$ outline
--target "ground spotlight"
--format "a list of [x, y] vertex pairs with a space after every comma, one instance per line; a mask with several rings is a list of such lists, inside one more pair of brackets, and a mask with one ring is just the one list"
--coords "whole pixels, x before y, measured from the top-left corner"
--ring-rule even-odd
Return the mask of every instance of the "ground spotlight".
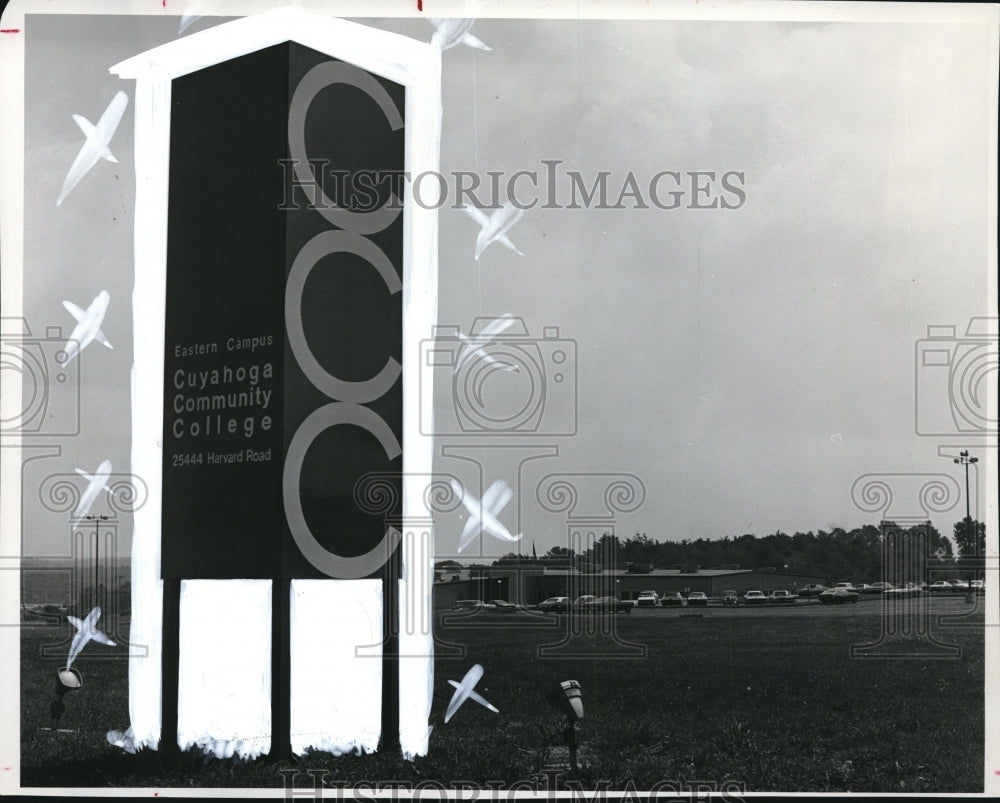
[[582, 698], [582, 688], [577, 680], [568, 680], [560, 683], [547, 695], [547, 699], [550, 704], [565, 714], [571, 723], [583, 719], [584, 713]]
[[576, 732], [577, 724], [584, 716], [581, 685], [575, 680], [568, 680], [560, 683], [547, 694], [546, 699], [554, 707], [566, 716], [567, 724], [563, 731], [563, 736], [569, 748], [570, 765], [572, 770], [578, 770], [577, 757], [577, 745]]
[[57, 693], [64, 694], [69, 691], [78, 689], [83, 686], [83, 681], [81, 673], [77, 669], [65, 667], [59, 669], [56, 674], [57, 682]]
[[78, 670], [68, 667], [57, 669], [55, 687], [55, 698], [50, 705], [50, 712], [53, 722], [60, 720], [66, 709], [62, 697], [69, 692], [79, 689], [83, 684], [82, 674]]

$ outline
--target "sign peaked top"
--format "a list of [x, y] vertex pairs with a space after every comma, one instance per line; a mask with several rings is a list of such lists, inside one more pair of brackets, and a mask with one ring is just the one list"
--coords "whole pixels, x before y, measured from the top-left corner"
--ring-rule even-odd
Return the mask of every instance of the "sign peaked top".
[[110, 67], [109, 71], [124, 79], [137, 78], [168, 80], [284, 42], [291, 41], [353, 64], [404, 86], [410, 86], [440, 75], [440, 51], [431, 45], [403, 36], [340, 19], [289, 8], [281, 8], [249, 16], [184, 37], [136, 55]]

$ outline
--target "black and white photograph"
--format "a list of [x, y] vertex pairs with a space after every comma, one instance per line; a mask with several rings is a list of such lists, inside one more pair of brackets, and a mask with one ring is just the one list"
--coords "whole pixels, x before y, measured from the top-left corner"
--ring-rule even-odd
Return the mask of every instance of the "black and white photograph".
[[10, 0], [0, 21], [0, 794], [374, 799], [744, 800], [762, 794], [986, 797], [1000, 793], [998, 457], [997, 144], [1000, 8], [995, 4], [506, 0]]

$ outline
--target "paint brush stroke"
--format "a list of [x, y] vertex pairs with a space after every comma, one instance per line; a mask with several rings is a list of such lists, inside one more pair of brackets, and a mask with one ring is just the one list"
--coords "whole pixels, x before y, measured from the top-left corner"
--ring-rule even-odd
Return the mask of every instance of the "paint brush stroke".
[[104, 459], [92, 475], [79, 468], [75, 468], [76, 473], [83, 477], [87, 482], [87, 486], [84, 490], [76, 507], [73, 512], [72, 517], [76, 519], [80, 519], [88, 515], [93, 504], [103, 491], [113, 495], [111, 490], [106, 487], [112, 470], [112, 464], [110, 460]]
[[56, 206], [60, 206], [67, 196], [86, 174], [102, 159], [117, 164], [117, 160], [110, 150], [110, 142], [118, 127], [128, 103], [128, 96], [120, 90], [111, 101], [95, 125], [81, 115], [71, 115], [86, 138], [67, 174], [56, 202]]
[[92, 301], [86, 310], [67, 300], [63, 300], [63, 306], [74, 317], [76, 324], [63, 349], [64, 353], [60, 360], [61, 364], [66, 365], [80, 352], [95, 340], [110, 349], [114, 349], [101, 329], [110, 301], [110, 295], [106, 290], [102, 290]]
[[72, 640], [65, 669], [69, 669], [73, 662], [90, 640], [109, 646], [116, 646], [114, 641], [96, 627], [101, 615], [101, 607], [94, 607], [83, 620], [73, 616], [67, 616], [68, 621], [72, 624], [76, 631]]
[[508, 238], [507, 233], [511, 227], [519, 221], [524, 213], [523, 209], [515, 206], [511, 201], [507, 201], [498, 209], [488, 216], [480, 209], [466, 205], [461, 207], [464, 212], [480, 226], [480, 231], [477, 236], [474, 258], [478, 261], [485, 248], [491, 244], [497, 242], [519, 255], [523, 256], [523, 252]]
[[[166, 267], [166, 221], [168, 205], [168, 164], [171, 85], [170, 80], [149, 77], [136, 83], [135, 146], [136, 192], [134, 232], [135, 286], [133, 294], [133, 339], [134, 359], [131, 375], [132, 448], [130, 469], [156, 489], [162, 486], [163, 369]], [[160, 570], [160, 550], [162, 495], [155, 492], [133, 515], [130, 643], [146, 648], [129, 653], [129, 714], [133, 748], [157, 748], [161, 737], [161, 691], [163, 588]]]
[[219, 759], [232, 757], [255, 758], [270, 751], [271, 739], [271, 604], [271, 580], [185, 580], [181, 582], [178, 694], [178, 744], [183, 751], [195, 745]]
[[364, 656], [357, 656], [357, 648], [382, 642], [382, 590], [380, 580], [293, 580], [290, 584], [290, 646], [291, 664], [290, 681], [291, 745], [293, 753], [300, 756], [312, 749], [327, 751], [335, 755], [351, 752], [373, 752], [378, 746], [381, 728], [382, 653], [366, 649]]

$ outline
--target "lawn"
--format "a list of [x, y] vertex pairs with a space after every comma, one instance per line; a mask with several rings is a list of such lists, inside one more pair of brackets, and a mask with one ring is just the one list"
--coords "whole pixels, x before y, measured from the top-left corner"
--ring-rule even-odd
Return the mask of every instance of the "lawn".
[[[539, 656], [539, 647], [558, 640], [557, 631], [498, 626], [499, 618], [476, 614], [475, 624], [441, 629], [442, 636], [465, 647], [465, 657], [437, 660], [429, 755], [407, 763], [392, 749], [367, 756], [312, 754], [295, 764], [206, 759], [188, 754], [168, 760], [153, 750], [131, 756], [105, 743], [106, 730], [127, 727], [127, 663], [104, 656], [91, 644], [77, 661], [86, 685], [66, 697], [67, 711], [56, 726], [77, 731], [66, 735], [48, 732], [57, 658], [40, 658], [40, 646], [54, 640], [52, 631], [25, 629], [22, 641], [22, 786], [146, 786], [281, 787], [283, 767], [324, 772], [327, 785], [375, 785], [392, 780], [411, 784], [466, 781], [505, 789], [518, 782], [537, 783], [546, 767], [560, 767], [566, 757], [560, 734], [563, 718], [545, 702], [545, 693], [561, 680], [578, 679], [584, 691], [585, 717], [579, 729], [580, 769], [560, 778], [586, 789], [649, 789], [664, 781], [761, 791], [971, 792], [983, 791], [984, 715], [984, 653], [982, 628], [934, 630], [939, 639], [961, 645], [961, 657], [949, 660], [851, 659], [848, 646], [872, 642], [880, 636], [879, 602], [844, 608], [723, 616], [709, 610], [700, 618], [651, 611], [617, 617], [619, 637], [647, 648], [644, 659], [607, 659], [608, 639], [579, 636], [570, 645], [592, 657]], [[442, 720], [452, 691], [447, 679], [459, 680], [474, 662], [486, 668], [477, 690], [501, 710], [497, 715], [469, 700], [447, 725]], [[962, 613], [961, 601], [935, 602], [935, 610]], [[298, 786], [312, 784], [311, 777], [300, 775]]]

